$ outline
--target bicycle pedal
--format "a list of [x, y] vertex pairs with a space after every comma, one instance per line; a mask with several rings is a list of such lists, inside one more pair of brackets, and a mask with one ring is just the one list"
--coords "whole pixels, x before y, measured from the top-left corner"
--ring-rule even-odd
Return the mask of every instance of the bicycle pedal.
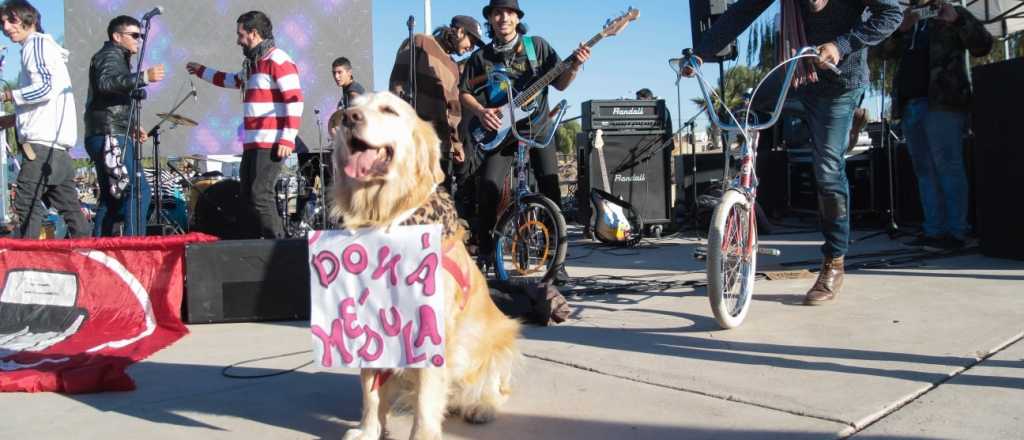
[[706, 261], [707, 257], [707, 246], [697, 246], [694, 250], [692, 256], [695, 260], [702, 261]]
[[780, 256], [782, 252], [779, 249], [762, 247], [759, 246], [757, 249], [757, 254], [761, 255], [776, 256]]

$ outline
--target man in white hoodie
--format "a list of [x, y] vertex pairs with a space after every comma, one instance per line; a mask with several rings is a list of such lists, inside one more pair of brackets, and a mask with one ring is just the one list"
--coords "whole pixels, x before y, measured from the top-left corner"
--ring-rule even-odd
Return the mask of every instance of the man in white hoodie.
[[8, 126], [16, 122], [19, 143], [22, 147], [22, 167], [18, 177], [14, 204], [17, 228], [12, 235], [24, 238], [38, 238], [44, 213], [43, 202], [59, 211], [67, 224], [71, 237], [83, 237], [89, 235], [88, 225], [82, 213], [74, 180], [74, 168], [69, 152], [77, 140], [76, 113], [70, 80], [66, 64], [69, 53], [55, 42], [51, 36], [43, 33], [39, 11], [25, 0], [7, 0], [0, 10], [4, 34], [12, 41], [21, 45], [21, 69], [17, 88], [4, 90], [0, 101], [14, 101], [16, 121], [0, 121], [0, 126]]

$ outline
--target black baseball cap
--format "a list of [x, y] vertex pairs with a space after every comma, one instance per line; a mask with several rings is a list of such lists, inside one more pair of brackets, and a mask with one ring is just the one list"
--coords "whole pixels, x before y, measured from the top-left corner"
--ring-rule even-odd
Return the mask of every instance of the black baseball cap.
[[475, 45], [481, 47], [485, 45], [482, 35], [482, 29], [480, 23], [472, 17], [464, 15], [455, 15], [451, 21], [451, 27], [457, 27], [463, 29], [465, 33], [471, 36]]

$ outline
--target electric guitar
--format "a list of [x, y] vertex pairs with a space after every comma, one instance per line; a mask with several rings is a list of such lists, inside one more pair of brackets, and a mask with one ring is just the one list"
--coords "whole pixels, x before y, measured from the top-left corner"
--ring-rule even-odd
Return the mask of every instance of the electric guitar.
[[612, 194], [603, 148], [603, 130], [599, 129], [595, 133], [593, 144], [598, 156], [601, 172], [603, 191], [595, 188], [591, 190], [591, 197], [593, 204], [592, 224], [595, 237], [604, 243], [635, 244], [630, 242], [637, 235], [632, 233], [634, 229], [626, 210], [632, 210], [632, 206], [620, 198]]
[[[501, 108], [499, 115], [502, 124], [498, 129], [493, 131], [484, 127], [481, 120], [474, 116], [470, 121], [468, 125], [470, 141], [482, 151], [489, 152], [501, 145], [519, 121], [531, 117], [537, 109], [536, 97], [551, 83], [572, 67], [572, 57], [561, 62], [540, 78], [535, 81], [524, 90], [518, 92], [513, 90], [506, 93], [502, 93], [503, 97], [499, 102], [491, 102], [489, 108]], [[584, 44], [590, 49], [605, 37], [616, 35], [624, 29], [629, 23], [638, 18], [640, 12], [636, 9], [631, 8], [616, 19], [608, 21], [601, 31]], [[510, 107], [514, 105], [516, 109], [514, 121]], [[500, 84], [488, 84], [483, 87], [500, 87]], [[509, 95], [513, 96], [510, 103], [508, 99]]]

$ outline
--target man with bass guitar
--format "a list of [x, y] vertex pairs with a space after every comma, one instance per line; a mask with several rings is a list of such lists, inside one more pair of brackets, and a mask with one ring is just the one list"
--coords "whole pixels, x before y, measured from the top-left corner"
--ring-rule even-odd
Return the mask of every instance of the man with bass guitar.
[[[525, 13], [519, 8], [518, 0], [491, 0], [483, 10], [483, 15], [487, 21], [487, 34], [493, 41], [471, 55], [462, 75], [460, 87], [462, 105], [486, 130], [497, 131], [502, 125], [502, 101], [504, 93], [500, 84], [488, 84], [487, 75], [497, 68], [504, 68], [516, 90], [524, 90], [551, 71], [557, 68], [562, 61], [554, 50], [541, 36], [526, 36], [526, 27], [520, 22]], [[502, 184], [515, 157], [515, 136], [508, 136], [486, 154], [481, 169], [481, 179], [478, 194], [479, 223], [475, 230], [482, 258], [488, 258], [494, 251], [493, 237], [489, 234], [495, 225]], [[530, 150], [530, 160], [540, 192], [557, 204], [561, 203], [556, 148]], [[550, 123], [546, 85], [532, 97], [536, 108], [531, 116], [519, 122], [516, 127], [522, 135], [537, 138], [549, 131]], [[560, 91], [565, 90], [573, 81], [582, 66], [590, 57], [590, 48], [582, 44], [572, 54], [571, 67], [567, 69], [550, 84]], [[563, 283], [569, 279], [562, 266], [558, 271], [555, 283]]]

